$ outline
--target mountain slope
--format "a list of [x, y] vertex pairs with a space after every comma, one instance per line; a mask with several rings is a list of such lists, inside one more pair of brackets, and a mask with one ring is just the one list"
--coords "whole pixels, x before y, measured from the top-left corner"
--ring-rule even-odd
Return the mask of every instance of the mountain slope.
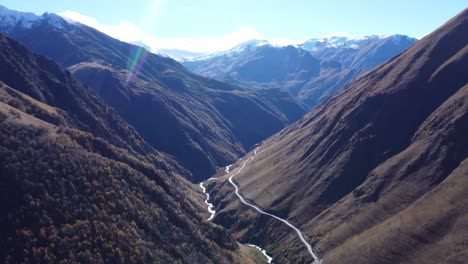
[[341, 63], [343, 67], [348, 68], [365, 70], [374, 67], [387, 61], [404, 50], [408, 47], [415, 43], [416, 39], [403, 35], [396, 34], [388, 36], [368, 36], [356, 38], [344, 36], [331, 36], [321, 39], [311, 39], [298, 46], [310, 52], [316, 57], [323, 60], [335, 61]]
[[298, 90], [313, 77], [319, 76], [320, 70], [320, 62], [304, 50], [296, 48], [292, 46], [282, 47], [274, 47], [263, 41], [251, 41], [242, 44], [226, 52], [199, 59], [183, 61], [183, 65], [194, 72], [201, 75], [224, 80], [235, 82], [246, 87], [265, 88], [272, 87], [277, 88], [281, 88], [294, 94]]
[[277, 87], [289, 92], [310, 107], [314, 107], [331, 96], [348, 82], [366, 70], [385, 62], [403, 51], [414, 43], [416, 39], [400, 35], [374, 36], [360, 38], [340, 37], [336, 36], [322, 39], [312, 39], [296, 46], [280, 47], [269, 45], [267, 41], [252, 40], [242, 44], [228, 51], [217, 53], [202, 57], [182, 61], [183, 65], [195, 73], [210, 77], [236, 82], [247, 87], [257, 88], [262, 87]]
[[205, 222], [204, 207], [200, 202], [203, 198], [194, 185], [181, 178], [180, 173], [188, 173], [169, 157], [156, 151], [149, 145], [109, 107], [84, 87], [66, 71], [49, 59], [34, 54], [18, 43], [0, 34], [0, 197], [0, 260], [6, 263], [29, 263], [81, 262], [102, 263], [173, 263], [177, 262], [254, 263], [240, 246], [222, 229]]
[[[145, 140], [157, 149], [172, 155], [193, 174], [187, 177], [194, 182], [204, 179], [215, 173], [216, 168], [232, 162], [254, 144], [283, 128], [288, 124], [300, 118], [305, 112], [305, 107], [286, 94], [282, 94], [275, 91], [264, 91], [271, 97], [280, 94], [273, 100], [267, 100], [262, 97], [262, 92], [246, 90], [231, 84], [201, 77], [191, 73], [174, 60], [153, 54], [142, 48], [115, 40], [89, 27], [73, 22], [68, 22], [56, 15], [47, 13], [26, 26], [19, 24], [0, 24], [0, 29], [36, 52], [48, 56], [66, 67], [87, 86], [94, 90], [130, 124], [135, 127]], [[24, 13], [18, 13], [19, 18]], [[255, 128], [252, 124], [260, 125]]]
[[311, 39], [298, 46], [310, 52], [314, 56], [322, 61], [321, 68], [321, 73], [319, 77], [313, 79], [303, 87], [297, 97], [306, 104], [310, 106], [316, 106], [330, 97], [350, 81], [366, 71], [389, 60], [393, 57], [399, 54], [416, 42], [415, 38], [397, 34], [389, 36], [368, 36], [359, 38], [355, 38], [342, 36], [333, 36], [322, 39]]
[[[313, 110], [298, 122], [272, 137], [260, 146], [259, 155], [236, 178], [243, 195], [263, 208], [296, 223], [312, 237], [311, 241], [323, 252], [324, 263], [363, 263], [464, 263], [468, 254], [463, 237], [467, 236], [466, 221], [468, 214], [466, 198], [468, 143], [468, 79], [465, 72], [468, 67], [468, 9], [463, 12], [395, 58], [355, 79], [336, 95]], [[229, 184], [218, 185], [214, 183], [212, 187], [219, 213], [215, 221], [225, 224], [240, 239], [244, 234], [255, 233], [260, 242], [274, 245], [273, 257], [280, 257], [293, 263], [301, 257], [301, 251], [294, 247], [284, 248], [288, 237], [275, 232], [275, 222], [259, 223], [263, 218], [234, 209], [236, 202]], [[243, 220], [242, 225], [234, 221], [240, 214]]]

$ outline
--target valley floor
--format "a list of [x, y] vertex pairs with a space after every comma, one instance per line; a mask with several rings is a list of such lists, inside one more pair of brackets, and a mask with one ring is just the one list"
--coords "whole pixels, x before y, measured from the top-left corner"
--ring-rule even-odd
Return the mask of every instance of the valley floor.
[[[254, 209], [259, 213], [273, 218], [283, 223], [295, 231], [297, 235], [301, 241], [306, 247], [308, 252], [313, 259], [313, 264], [321, 264], [322, 260], [313, 250], [312, 246], [305, 238], [301, 230], [296, 227], [287, 220], [270, 213], [266, 212], [251, 201], [250, 202], [245, 199], [240, 192], [239, 186], [234, 182], [233, 178], [241, 172], [246, 166], [248, 162], [254, 160], [260, 147], [256, 147], [252, 155], [245, 160], [240, 168], [234, 173], [230, 175], [228, 179], [229, 183], [234, 187], [235, 194], [242, 203]], [[201, 182], [200, 185], [204, 194], [206, 194], [207, 200], [206, 198], [205, 202], [208, 206], [208, 212], [211, 214], [207, 221], [211, 221], [215, 216], [216, 211], [212, 209], [215, 208], [213, 204], [209, 202], [210, 195], [204, 186], [204, 182]], [[258, 246], [250, 244], [246, 245], [256, 248], [265, 255], [268, 263], [272, 263], [273, 258], [268, 255], [265, 250]], [[229, 175], [230, 169], [232, 165], [227, 165], [225, 171], [225, 173]], [[221, 179], [225, 179], [226, 177], [220, 178], [210, 178], [205, 182]]]

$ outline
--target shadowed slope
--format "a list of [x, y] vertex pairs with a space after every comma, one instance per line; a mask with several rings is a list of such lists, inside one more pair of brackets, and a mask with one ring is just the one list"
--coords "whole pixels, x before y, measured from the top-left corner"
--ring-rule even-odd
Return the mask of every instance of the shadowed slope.
[[201, 203], [202, 197], [197, 188], [179, 175], [189, 173], [169, 157], [156, 151], [142, 139], [132, 127], [126, 123], [111, 109], [53, 61], [32, 53], [15, 41], [0, 35], [0, 234], [0, 260], [7, 263], [47, 263], [66, 262], [111, 263], [174, 263], [178, 261], [206, 263], [252, 263], [244, 251], [225, 231], [204, 221], [204, 208]]
[[49, 57], [66, 67], [87, 86], [95, 91], [105, 102], [111, 106], [130, 124], [136, 129], [147, 142], [157, 149], [172, 155], [193, 174], [187, 177], [194, 182], [207, 178], [215, 172], [216, 168], [232, 162], [248, 148], [300, 118], [305, 112], [305, 107], [294, 100], [291, 96], [273, 91], [265, 91], [275, 100], [267, 100], [262, 97], [262, 92], [245, 90], [234, 85], [201, 77], [191, 73], [174, 60], [153, 54], [142, 48], [118, 41], [91, 28], [74, 22], [68, 22], [55, 14], [43, 14], [29, 28], [18, 26], [4, 26], [2, 30], [34, 51]]

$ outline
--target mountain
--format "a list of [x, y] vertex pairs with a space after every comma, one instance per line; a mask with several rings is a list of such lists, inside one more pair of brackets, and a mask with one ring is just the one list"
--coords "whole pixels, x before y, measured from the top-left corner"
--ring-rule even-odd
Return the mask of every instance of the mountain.
[[7, 263], [52, 263], [73, 262], [96, 263], [190, 263], [255, 263], [256, 259], [246, 247], [238, 244], [225, 230], [206, 222], [205, 208], [202, 202], [204, 198], [196, 187], [180, 175], [189, 173], [170, 157], [155, 150], [109, 106], [87, 89], [67, 71], [49, 59], [32, 53], [19, 43], [0, 34], [0, 197], [0, 261]]
[[416, 39], [401, 35], [393, 35], [391, 36], [372, 36], [357, 38], [338, 36], [333, 36], [322, 39], [311, 39], [301, 44], [286, 47], [272, 46], [267, 41], [257, 40], [248, 41], [228, 51], [213, 54], [197, 58], [182, 60], [182, 64], [190, 70], [203, 76], [232, 81], [244, 86], [257, 88], [276, 87], [288, 92], [310, 107], [314, 107], [331, 96], [348, 82], [366, 70], [383, 63], [406, 49], [414, 43]]
[[403, 35], [395, 34], [397, 35], [377, 35], [361, 37], [331, 36], [321, 39], [310, 39], [298, 46], [308, 51], [321, 60], [326, 60], [339, 62], [345, 68], [359, 69], [366, 70], [381, 64], [398, 54], [416, 42], [416, 39]]
[[306, 84], [297, 96], [300, 100], [310, 106], [315, 106], [323, 102], [354, 78], [366, 71], [389, 60], [393, 57], [399, 54], [412, 45], [417, 41], [415, 38], [396, 34], [398, 35], [380, 36], [351, 37], [343, 36], [331, 36], [321, 39], [311, 39], [297, 46], [309, 51], [315, 57], [321, 60], [321, 75]]
[[[131, 125], [137, 130], [144, 140], [156, 149], [174, 156], [180, 164], [192, 172], [187, 177], [192, 181], [199, 181], [212, 175], [218, 167], [231, 163], [253, 145], [302, 117], [305, 112], [305, 107], [287, 94], [272, 90], [257, 91], [241, 88], [232, 84], [198, 76], [188, 71], [174, 60], [151, 53], [143, 48], [116, 40], [94, 29], [75, 22], [65, 20], [59, 16], [47, 13], [41, 16], [32, 17], [30, 13], [21, 13], [2, 8], [0, 12], [0, 30], [36, 52], [49, 57], [67, 68], [88, 87], [96, 92], [105, 102], [111, 106]], [[264, 94], [276, 98], [266, 100]]]
[[[321, 253], [324, 263], [465, 263], [468, 256], [466, 244], [468, 212], [468, 136], [468, 43], [468, 8], [462, 13], [388, 62], [365, 73], [350, 82], [333, 97], [310, 112], [301, 120], [270, 138], [259, 146], [258, 153], [235, 178], [243, 196], [266, 211], [287, 219], [303, 230], [316, 251]], [[208, 188], [218, 211], [214, 221], [224, 225], [241, 241], [253, 239], [259, 244], [269, 248], [274, 259], [284, 263], [295, 263], [309, 261], [307, 251], [280, 222], [240, 206], [231, 186], [227, 181], [210, 181]], [[235, 171], [241, 165], [240, 161], [231, 170]]]
[[235, 82], [246, 87], [265, 88], [281, 88], [292, 93], [302, 87], [313, 77], [319, 76], [320, 72], [320, 62], [310, 54], [304, 50], [296, 48], [292, 46], [282, 47], [275, 47], [264, 41], [253, 40], [242, 44], [226, 52], [211, 55], [198, 59], [183, 61], [183, 65], [194, 72], [201, 75], [224, 80]]

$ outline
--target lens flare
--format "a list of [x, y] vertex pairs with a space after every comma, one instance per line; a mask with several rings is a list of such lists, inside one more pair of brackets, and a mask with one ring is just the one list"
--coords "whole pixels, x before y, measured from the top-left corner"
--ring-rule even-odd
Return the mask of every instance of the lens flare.
[[130, 53], [128, 57], [127, 67], [128, 75], [126, 82], [128, 84], [134, 80], [134, 79], [138, 74], [141, 70], [149, 54], [149, 53], [145, 48], [137, 46], [133, 46], [130, 51]]

